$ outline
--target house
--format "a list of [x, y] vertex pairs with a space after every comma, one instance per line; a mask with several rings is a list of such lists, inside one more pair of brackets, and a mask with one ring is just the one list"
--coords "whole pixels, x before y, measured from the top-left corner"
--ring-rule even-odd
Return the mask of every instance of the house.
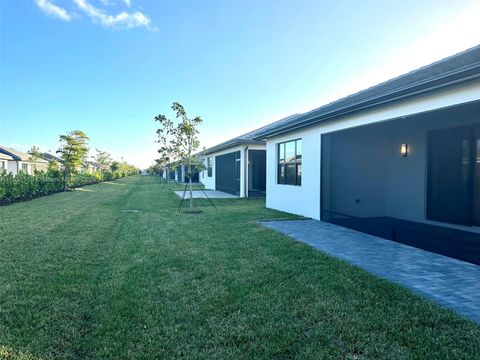
[[84, 172], [91, 174], [92, 174], [97, 171], [100, 171], [101, 169], [100, 163], [99, 165], [98, 163], [91, 161], [85, 161], [81, 168], [81, 171]]
[[[175, 180], [182, 183], [187, 183], [189, 182], [188, 169], [188, 165], [183, 163], [179, 163], [174, 170], [175, 172]], [[192, 178], [192, 183], [199, 183], [200, 181], [200, 171], [195, 171]]]
[[30, 175], [34, 174], [34, 170], [42, 171], [46, 171], [48, 166], [48, 161], [40, 158], [36, 158], [29, 154], [1, 145], [0, 146], [0, 170], [5, 170], [15, 175], [21, 171]]
[[41, 156], [41, 158], [49, 162], [54, 161], [56, 161], [59, 165], [60, 168], [64, 168], [63, 167], [64, 162], [63, 159], [55, 155], [48, 153], [42, 153]]
[[258, 132], [251, 139], [257, 141], [266, 140], [267, 164], [266, 203], [267, 207], [333, 223], [476, 263], [480, 263], [480, 138], [480, 45], [465, 51], [341, 99]]
[[9, 163], [15, 163], [15, 162], [14, 158], [10, 155], [7, 154], [0, 151], [0, 174], [5, 172], [9, 172]]
[[266, 189], [266, 142], [262, 139], [254, 139], [258, 132], [264, 131], [270, 127], [288, 120], [296, 118], [299, 114], [295, 114], [269, 125], [234, 138], [205, 150], [202, 154], [205, 170], [200, 173], [199, 179], [207, 188], [229, 193], [241, 197], [247, 197], [264, 196]]

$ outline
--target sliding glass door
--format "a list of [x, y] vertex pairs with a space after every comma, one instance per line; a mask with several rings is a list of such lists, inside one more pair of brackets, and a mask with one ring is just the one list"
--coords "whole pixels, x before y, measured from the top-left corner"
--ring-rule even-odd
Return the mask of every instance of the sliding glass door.
[[428, 174], [427, 197], [427, 219], [462, 225], [480, 225], [480, 125], [458, 128], [437, 130], [430, 132], [428, 140]]
[[473, 215], [473, 224], [476, 226], [480, 226], [480, 127], [475, 130], [474, 143], [475, 143], [474, 166], [474, 186]]

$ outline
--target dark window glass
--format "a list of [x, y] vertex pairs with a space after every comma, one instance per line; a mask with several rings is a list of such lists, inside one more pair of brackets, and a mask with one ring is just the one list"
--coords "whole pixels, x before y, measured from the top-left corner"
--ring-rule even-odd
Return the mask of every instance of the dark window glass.
[[294, 185], [295, 185], [295, 166], [297, 166], [293, 163], [287, 163], [285, 167], [285, 184]]
[[297, 163], [296, 166], [297, 166], [296, 173], [297, 185], [301, 185], [302, 171], [302, 165], [301, 163]]
[[474, 175], [473, 184], [474, 188], [473, 213], [473, 224], [476, 226], [480, 226], [480, 129], [475, 131], [476, 149], [474, 169]]
[[302, 150], [301, 139], [298, 140], [294, 140], [278, 144], [277, 150], [278, 148], [277, 162], [278, 166], [277, 175], [277, 184], [301, 185], [301, 172]]
[[207, 175], [208, 177], [212, 177], [212, 159], [213, 158], [209, 157], [207, 159]]
[[279, 163], [278, 168], [278, 177], [277, 181], [279, 184], [283, 184], [285, 181], [285, 169], [284, 165], [280, 165]]
[[461, 127], [460, 128], [444, 129], [431, 131], [428, 138], [428, 151], [427, 218], [433, 220], [470, 226], [480, 224], [480, 209], [479, 174], [477, 159], [478, 155], [478, 127]]

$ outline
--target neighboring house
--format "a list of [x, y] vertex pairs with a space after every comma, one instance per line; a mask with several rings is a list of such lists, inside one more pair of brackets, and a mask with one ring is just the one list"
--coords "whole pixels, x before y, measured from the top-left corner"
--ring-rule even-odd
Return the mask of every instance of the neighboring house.
[[204, 161], [205, 170], [201, 172], [199, 181], [204, 184], [207, 189], [213, 189], [244, 197], [264, 196], [266, 189], [266, 157], [265, 140], [255, 140], [256, 134], [269, 128], [274, 124], [278, 124], [296, 118], [299, 114], [295, 114], [274, 123], [224, 142], [205, 150], [202, 154]]
[[43, 159], [49, 162], [53, 161], [54, 160], [58, 163], [60, 168], [62, 169], [63, 167], [64, 162], [63, 159], [55, 155], [48, 153], [42, 153], [41, 156]]
[[172, 180], [176, 180], [176, 168], [170, 165], [165, 165], [160, 171], [160, 176], [164, 179]]
[[[175, 170], [175, 180], [180, 182], [183, 183], [187, 183], [189, 182], [189, 178], [187, 174], [188, 172], [188, 168], [187, 170], [188, 165], [183, 164], [179, 164]], [[196, 171], [193, 175], [192, 179], [192, 183], [199, 183], [200, 181], [200, 172]]]
[[35, 158], [31, 155], [2, 145], [0, 145], [0, 162], [3, 164], [0, 164], [0, 169], [6, 169], [6, 171], [11, 173], [15, 175], [21, 171], [28, 174], [33, 174], [35, 170], [46, 171], [48, 167], [48, 161], [40, 158]]
[[331, 222], [473, 262], [480, 261], [480, 237], [471, 235], [480, 232], [480, 45], [321, 107], [256, 133], [252, 140], [267, 140], [267, 207]]
[[[181, 164], [177, 165], [172, 165], [166, 166], [160, 171], [160, 175], [162, 178], [184, 183], [188, 182], [188, 177], [186, 174], [186, 169], [187, 165]], [[192, 181], [194, 183], [199, 183], [199, 172], [194, 174]]]
[[0, 174], [5, 172], [9, 172], [9, 166], [10, 162], [15, 165], [15, 161], [13, 157], [0, 151]]
[[98, 163], [91, 161], [87, 161], [82, 165], [81, 170], [83, 172], [85, 172], [91, 174], [97, 171], [100, 171], [101, 169], [100, 163], [99, 165]]

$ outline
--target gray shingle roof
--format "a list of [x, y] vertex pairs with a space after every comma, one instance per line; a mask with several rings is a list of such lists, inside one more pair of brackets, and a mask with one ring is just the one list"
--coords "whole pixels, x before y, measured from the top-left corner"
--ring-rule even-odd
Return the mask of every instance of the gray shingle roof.
[[60, 163], [63, 164], [63, 160], [59, 157], [55, 155], [48, 153], [42, 153], [42, 158], [47, 161], [50, 161], [55, 160]]
[[268, 137], [276, 135], [324, 121], [333, 119], [346, 114], [398, 100], [436, 89], [453, 85], [480, 77], [480, 45], [474, 47], [426, 66], [366, 89], [323, 106], [286, 121], [271, 124], [262, 131], [258, 131], [252, 138], [256, 140], [262, 140]]
[[46, 163], [48, 162], [42, 159], [33, 159], [31, 155], [27, 153], [11, 148], [1, 145], [0, 146], [0, 153], [2, 153], [10, 156], [14, 159], [12, 160], [21, 161], [27, 161], [41, 163]]

